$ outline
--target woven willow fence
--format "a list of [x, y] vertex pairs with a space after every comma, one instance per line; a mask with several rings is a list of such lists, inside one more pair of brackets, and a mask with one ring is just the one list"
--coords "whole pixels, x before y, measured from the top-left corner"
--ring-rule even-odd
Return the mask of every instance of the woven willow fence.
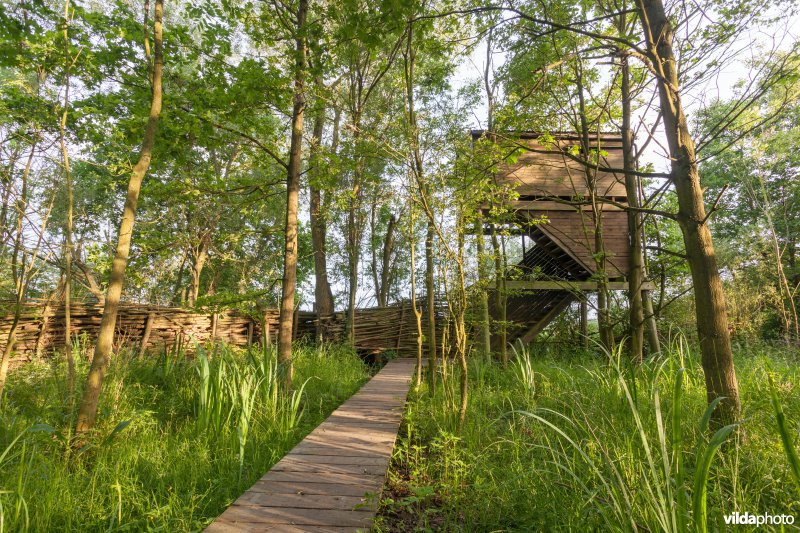
[[[256, 317], [233, 311], [206, 313], [180, 308], [124, 303], [120, 305], [115, 340], [117, 347], [128, 346], [142, 353], [182, 348], [192, 353], [195, 345], [218, 341], [241, 347], [256, 343], [274, 343], [277, 339], [278, 309], [268, 309]], [[417, 323], [410, 301], [404, 301], [394, 306], [356, 310], [354, 347], [362, 351], [377, 353], [392, 350], [403, 356], [415, 356], [417, 348]], [[65, 342], [64, 306], [48, 302], [35, 301], [24, 304], [17, 328], [14, 349], [14, 362], [18, 363], [38, 358], [62, 348]], [[88, 345], [94, 344], [102, 317], [102, 307], [91, 303], [74, 303], [71, 308], [71, 332], [74, 339], [84, 339]], [[295, 338], [316, 338], [320, 322], [314, 312], [297, 311], [294, 317]], [[340, 312], [328, 317], [322, 317], [322, 328], [320, 332], [326, 340], [339, 341], [346, 335], [345, 313]], [[0, 306], [0, 350], [5, 348], [13, 321], [13, 308], [11, 303]], [[423, 315], [423, 331], [427, 331], [427, 322]]]

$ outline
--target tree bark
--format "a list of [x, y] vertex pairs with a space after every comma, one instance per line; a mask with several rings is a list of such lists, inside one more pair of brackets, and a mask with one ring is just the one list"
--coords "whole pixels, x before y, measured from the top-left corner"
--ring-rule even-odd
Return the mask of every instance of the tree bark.
[[284, 379], [287, 390], [291, 387], [293, 373], [292, 354], [293, 325], [297, 276], [298, 244], [298, 212], [302, 147], [303, 121], [305, 106], [306, 37], [305, 37], [308, 0], [299, 0], [296, 20], [297, 24], [295, 39], [294, 105], [293, 110], [292, 131], [287, 178], [287, 201], [285, 231], [284, 272], [282, 286], [282, 294], [279, 321], [278, 348], [278, 362], [284, 366]]
[[479, 339], [479, 343], [485, 357], [491, 358], [491, 341], [490, 318], [487, 288], [490, 276], [486, 263], [485, 244], [483, 229], [483, 218], [481, 213], [479, 212], [475, 222], [475, 228], [478, 268], [479, 290], [479, 321], [478, 325]]
[[427, 319], [428, 332], [427, 337], [430, 380], [432, 385], [432, 389], [435, 388], [437, 365], [437, 347], [435, 285], [434, 280], [434, 250], [433, 245], [435, 229], [431, 220], [428, 220], [425, 244], [426, 268], [425, 276]]
[[[644, 269], [640, 226], [641, 216], [639, 212], [630, 208], [627, 212], [629, 235], [629, 271], [628, 275], [629, 289], [629, 321], [630, 355], [632, 360], [638, 363], [643, 361], [644, 329], [644, 313], [642, 295], [642, 287], [644, 279]], [[626, 193], [629, 206], [635, 208], [639, 208], [638, 179], [634, 174], [635, 168], [635, 160], [633, 152], [633, 141], [631, 129], [631, 110], [630, 77], [628, 58], [624, 55], [621, 60], [622, 131], [623, 165], [625, 172], [625, 181]], [[624, 16], [622, 16], [621, 29], [625, 28]]]
[[501, 363], [504, 368], [508, 366], [507, 336], [506, 321], [507, 317], [506, 308], [505, 279], [504, 256], [500, 241], [498, 237], [495, 225], [492, 225], [492, 233], [491, 237], [494, 255], [495, 269], [495, 304], [497, 316], [497, 341]]
[[22, 310], [22, 303], [25, 297], [26, 288], [25, 277], [25, 260], [23, 250], [24, 222], [26, 214], [28, 189], [28, 179], [39, 139], [35, 138], [31, 148], [23, 174], [20, 194], [16, 202], [17, 215], [15, 240], [12, 252], [11, 263], [12, 276], [15, 288], [15, 298], [14, 313], [0, 364], [0, 401], [2, 401], [5, 383], [7, 379], [8, 370], [16, 339], [16, 333], [18, 328]]
[[437, 377], [437, 345], [434, 264], [434, 240], [435, 230], [433, 209], [429, 202], [430, 198], [430, 187], [425, 183], [424, 174], [424, 165], [419, 144], [419, 132], [415, 108], [414, 91], [415, 50], [413, 46], [413, 25], [409, 25], [405, 55], [405, 83], [407, 106], [407, 116], [413, 157], [411, 170], [415, 178], [422, 205], [425, 206], [426, 223], [425, 256], [426, 260], [425, 277], [427, 322], [428, 374], [431, 392], [435, 392]]
[[187, 302], [189, 306], [194, 306], [199, 296], [201, 275], [208, 257], [208, 252], [210, 245], [210, 234], [204, 231], [200, 236], [200, 240], [196, 247], [190, 249], [191, 262], [190, 265], [190, 272], [191, 276]]
[[700, 181], [694, 144], [683, 108], [677, 67], [672, 45], [673, 31], [661, 0], [638, 0], [641, 21], [649, 58], [657, 74], [656, 78], [665, 132], [671, 156], [671, 180], [675, 188], [679, 208], [677, 217], [682, 233], [692, 277], [696, 308], [696, 320], [701, 349], [708, 401], [723, 397], [714, 414], [714, 422], [718, 425], [736, 421], [740, 414], [740, 399], [731, 346], [725, 297], [703, 198], [704, 193]]
[[[597, 300], [598, 306], [597, 312], [598, 330], [601, 344], [608, 353], [612, 352], [614, 348], [613, 326], [611, 322], [610, 309], [610, 297], [608, 286], [607, 264], [603, 236], [603, 230], [602, 207], [599, 203], [596, 183], [597, 165], [588, 165], [584, 165], [585, 181], [589, 195], [593, 219], [594, 253], [596, 273], [595, 274], [598, 284]], [[579, 105], [578, 111], [580, 124], [581, 150], [588, 162], [592, 158], [592, 150], [590, 136], [590, 128], [587, 113], [584, 90], [583, 64], [579, 61], [575, 70]], [[598, 152], [601, 148], [599, 138], [595, 148]], [[599, 160], [599, 154], [595, 157]]]
[[417, 303], [416, 280], [416, 234], [415, 219], [416, 207], [413, 203], [409, 207], [409, 243], [411, 286], [411, 298], [412, 308], [415, 318], [417, 337], [417, 362], [415, 384], [418, 389], [421, 386], [422, 376], [422, 365], [424, 336], [422, 324], [422, 312]]
[[588, 350], [589, 346], [588, 327], [588, 302], [586, 293], [582, 293], [580, 303], [580, 319], [579, 326], [581, 338], [581, 346], [584, 350]]
[[392, 279], [391, 272], [391, 258], [394, 250], [395, 238], [395, 231], [397, 223], [396, 215], [392, 214], [388, 223], [385, 237], [383, 245], [380, 280], [379, 299], [379, 305], [384, 307], [388, 305], [390, 288]]
[[314, 260], [315, 284], [315, 310], [317, 314], [317, 341], [323, 341], [326, 336], [323, 320], [334, 313], [334, 304], [332, 292], [327, 274], [326, 236], [327, 230], [325, 215], [322, 211], [322, 196], [318, 181], [320, 176], [319, 165], [319, 152], [321, 148], [322, 136], [324, 132], [325, 116], [325, 108], [321, 104], [314, 119], [313, 136], [310, 151], [310, 166], [317, 183], [312, 179], [309, 187], [310, 193], [310, 219], [312, 238], [312, 245]]
[[76, 426], [76, 434], [82, 434], [88, 431], [94, 426], [104, 377], [112, 350], [119, 303], [123, 287], [125, 271], [129, 255], [137, 205], [142, 182], [149, 168], [155, 141], [156, 132], [162, 106], [163, 36], [162, 20], [163, 16], [163, 0], [156, 0], [154, 16], [154, 58], [152, 74], [152, 96], [149, 116], [146, 126], [139, 158], [130, 176], [126, 198], [119, 230], [117, 245], [105, 301], [104, 309], [94, 355], [89, 373], [86, 380]]
[[68, 32], [70, 0], [65, 0], [64, 7], [63, 35], [64, 45], [64, 92], [63, 109], [59, 125], [59, 139], [62, 156], [65, 180], [67, 189], [67, 217], [65, 231], [65, 240], [64, 317], [65, 355], [67, 366], [67, 389], [68, 403], [72, 405], [74, 393], [75, 367], [72, 347], [71, 324], [71, 290], [72, 284], [73, 190], [69, 156], [66, 143], [66, 125], [69, 105], [70, 73], [70, 66], [71, 60], [69, 48], [69, 36]]

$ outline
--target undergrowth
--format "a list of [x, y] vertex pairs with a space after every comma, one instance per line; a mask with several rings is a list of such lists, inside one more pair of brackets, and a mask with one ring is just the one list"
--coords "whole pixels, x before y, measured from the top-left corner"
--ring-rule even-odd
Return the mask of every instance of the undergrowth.
[[395, 453], [377, 527], [377, 531], [684, 531], [727, 530], [723, 516], [734, 513], [793, 515], [800, 525], [800, 484], [796, 485], [798, 433], [800, 421], [800, 368], [796, 357], [768, 347], [739, 348], [736, 361], [744, 414], [740, 426], [709, 430], [709, 410], [699, 357], [680, 339], [669, 348], [666, 355], [634, 369], [619, 354], [594, 356], [520, 350], [507, 369], [485, 359], [471, 358], [469, 411], [464, 426], [459, 428], [457, 416], [458, 380], [450, 377], [431, 395], [426, 384], [412, 396]]
[[[235, 349], [220, 344], [201, 350], [196, 358], [164, 353], [159, 356], [140, 358], [126, 352], [114, 357], [103, 391], [97, 429], [84, 447], [75, 450], [68, 441], [76, 410], [67, 406], [64, 367], [57, 361], [27, 364], [12, 371], [0, 413], [0, 531], [142, 531], [196, 531], [205, 526], [353, 392], [369, 377], [369, 370], [352, 350], [338, 347], [312, 348], [299, 345], [294, 351], [296, 391], [287, 395], [277, 387], [278, 372], [273, 351]], [[88, 370], [86, 360], [80, 360], [80, 377]]]

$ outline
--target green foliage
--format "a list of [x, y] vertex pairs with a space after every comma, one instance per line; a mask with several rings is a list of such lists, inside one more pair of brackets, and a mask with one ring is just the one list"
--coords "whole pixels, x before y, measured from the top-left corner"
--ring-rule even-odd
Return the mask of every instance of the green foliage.
[[[99, 530], [198, 530], [205, 526], [367, 379], [367, 369], [351, 350], [334, 346], [317, 349], [298, 345], [294, 350], [296, 375], [304, 387], [289, 394], [277, 390], [269, 361], [261, 367], [261, 349], [242, 351], [220, 345], [207, 350], [202, 348], [195, 360], [180, 354], [170, 357], [169, 371], [165, 373], [164, 361], [121, 352], [112, 363], [101, 404], [101, 421], [88, 445], [78, 452], [71, 452], [68, 440], [73, 414], [62, 405], [65, 395], [62, 364], [31, 363], [14, 372], [0, 416], [0, 518], [6, 531]], [[79, 378], [87, 371], [86, 362], [81, 362]]]
[[[731, 426], [708, 433], [710, 414], [697, 353], [678, 340], [665, 350], [665, 358], [628, 369], [619, 353], [612, 358], [517, 349], [517, 361], [504, 371], [499, 365], [473, 358], [470, 365], [470, 408], [463, 430], [456, 434], [457, 420], [450, 412], [451, 396], [457, 396], [458, 380], [448, 380], [432, 398], [424, 387], [410, 404], [390, 475], [393, 500], [417, 487], [434, 486], [435, 494], [417, 507], [407, 506], [403, 513], [388, 506], [382, 512], [378, 530], [410, 529], [416, 524], [435, 524], [435, 529], [481, 531], [581, 530], [656, 531], [724, 530], [723, 515], [734, 512], [799, 514], [798, 500], [786, 488], [792, 477], [790, 461], [784, 452], [769, 397], [767, 367], [788, 387], [800, 377], [794, 356], [761, 347], [741, 348], [735, 357], [743, 401], [743, 424], [735, 434]], [[795, 395], [786, 395], [786, 420], [800, 420], [800, 406]], [[518, 365], [527, 366], [528, 359], [537, 379], [534, 396]], [[458, 439], [454, 446], [442, 446], [452, 438]]]

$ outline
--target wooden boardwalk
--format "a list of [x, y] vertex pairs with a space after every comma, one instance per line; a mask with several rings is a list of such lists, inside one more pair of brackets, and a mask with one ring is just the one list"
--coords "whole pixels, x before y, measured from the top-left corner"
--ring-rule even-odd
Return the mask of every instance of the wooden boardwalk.
[[332, 413], [330, 417], [314, 430], [236, 501], [205, 530], [210, 533], [253, 531], [299, 532], [331, 532], [369, 530], [375, 514], [397, 434], [416, 361], [412, 359], [398, 359], [391, 361], [353, 396]]

